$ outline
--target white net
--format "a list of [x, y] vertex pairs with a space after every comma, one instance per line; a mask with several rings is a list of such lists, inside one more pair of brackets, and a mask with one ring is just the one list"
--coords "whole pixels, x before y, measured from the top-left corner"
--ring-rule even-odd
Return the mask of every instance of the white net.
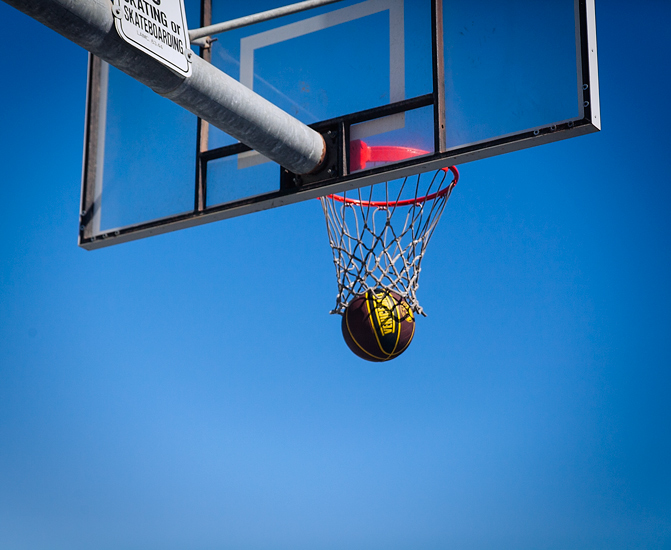
[[331, 195], [320, 198], [326, 219], [328, 235], [332, 250], [338, 284], [338, 291], [335, 308], [331, 313], [343, 314], [347, 306], [352, 299], [370, 289], [390, 289], [401, 295], [415, 312], [425, 315], [416, 297], [422, 257], [458, 178], [456, 168], [438, 170], [435, 174], [417, 175], [393, 182], [385, 182], [363, 189], [354, 190], [344, 195]]

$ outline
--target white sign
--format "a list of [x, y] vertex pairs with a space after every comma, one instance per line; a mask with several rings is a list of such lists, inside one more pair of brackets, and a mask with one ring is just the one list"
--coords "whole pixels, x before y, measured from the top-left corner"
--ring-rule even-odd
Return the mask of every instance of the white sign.
[[189, 60], [191, 54], [183, 0], [114, 0], [114, 7], [115, 25], [118, 33], [125, 41], [149, 55], [179, 74], [185, 76], [191, 76], [191, 64]]

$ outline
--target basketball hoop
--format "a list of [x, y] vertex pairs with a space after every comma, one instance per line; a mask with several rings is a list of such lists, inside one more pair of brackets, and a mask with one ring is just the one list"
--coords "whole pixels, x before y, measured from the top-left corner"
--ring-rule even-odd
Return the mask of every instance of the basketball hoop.
[[[324, 212], [338, 283], [338, 291], [335, 308], [331, 313], [343, 314], [350, 301], [369, 290], [386, 289], [397, 292], [416, 313], [425, 315], [416, 297], [421, 260], [451, 193], [459, 178], [458, 170], [453, 166], [430, 173], [421, 174], [394, 181], [381, 183], [339, 195], [330, 195], [320, 198]], [[370, 146], [356, 139], [350, 145], [350, 167], [352, 171], [364, 169], [370, 163], [399, 161], [429, 153], [419, 149], [389, 146]]]

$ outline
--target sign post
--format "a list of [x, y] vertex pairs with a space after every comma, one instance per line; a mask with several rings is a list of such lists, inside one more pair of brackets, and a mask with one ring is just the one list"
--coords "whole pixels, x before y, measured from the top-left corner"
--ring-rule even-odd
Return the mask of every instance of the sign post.
[[190, 59], [191, 53], [184, 7], [184, 0], [114, 0], [115, 27], [119, 35], [123, 40], [157, 60], [181, 76], [187, 77], [191, 75], [191, 64]]

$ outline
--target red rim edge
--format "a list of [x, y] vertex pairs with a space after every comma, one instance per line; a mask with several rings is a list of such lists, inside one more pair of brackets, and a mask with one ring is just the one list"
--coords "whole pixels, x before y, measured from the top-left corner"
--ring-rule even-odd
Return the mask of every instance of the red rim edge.
[[[430, 153], [423, 150], [400, 146], [369, 146], [361, 140], [353, 140], [350, 145], [350, 165], [353, 170], [360, 170], [365, 168], [368, 162], [391, 162], [403, 160]], [[348, 198], [333, 194], [326, 197], [342, 203], [370, 207], [385, 207], [408, 206], [430, 201], [443, 196], [458, 182], [459, 173], [455, 165], [439, 169], [445, 172], [451, 171], [454, 177], [452, 182], [442, 190], [422, 197], [389, 202], [385, 201], [367, 201]]]

